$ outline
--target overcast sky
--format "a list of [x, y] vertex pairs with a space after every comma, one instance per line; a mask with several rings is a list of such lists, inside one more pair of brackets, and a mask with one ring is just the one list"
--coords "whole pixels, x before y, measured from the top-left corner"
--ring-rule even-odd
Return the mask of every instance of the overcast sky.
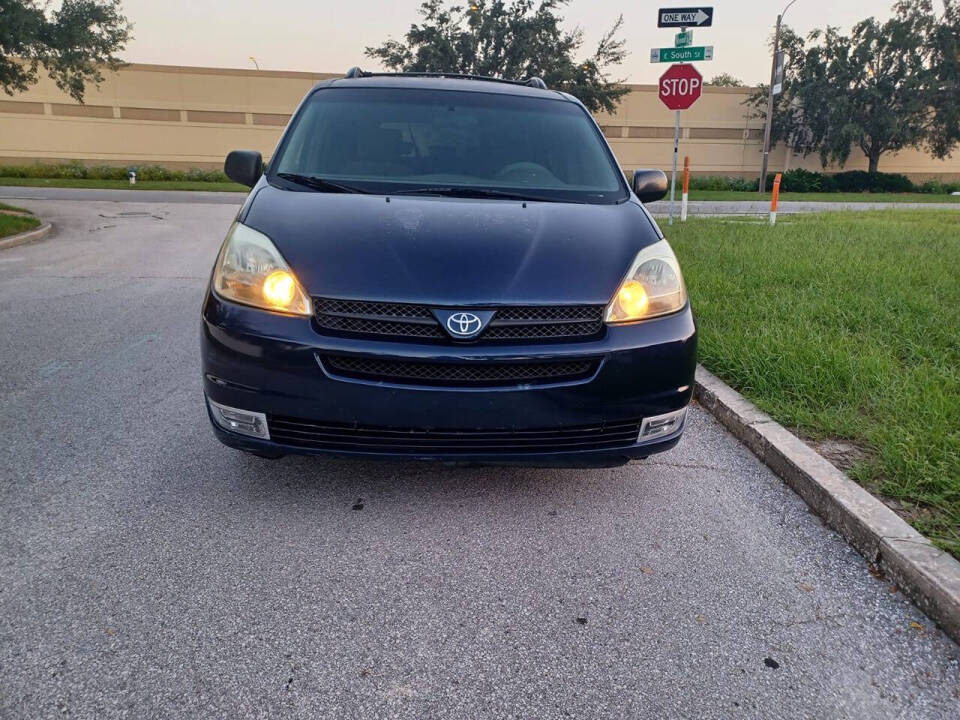
[[[421, 0], [275, 0], [123, 0], [125, 11], [134, 24], [134, 38], [122, 56], [130, 62], [241, 68], [254, 68], [249, 56], [254, 56], [262, 69], [337, 72], [358, 64], [365, 68], [376, 68], [373, 62], [363, 56], [363, 49], [391, 36], [399, 38], [416, 18]], [[789, 0], [779, 0], [772, 4], [757, 0], [707, 0], [715, 9], [714, 27], [694, 30], [695, 45], [714, 45], [714, 61], [697, 64], [706, 78], [725, 71], [749, 84], [768, 81], [770, 62], [766, 44], [779, 10]], [[621, 12], [625, 20], [622, 34], [632, 51], [619, 73], [630, 83], [655, 83], [663, 67], [649, 63], [649, 48], [673, 45], [673, 31], [656, 28], [657, 7], [695, 6], [695, 2], [635, 0], [628, 2], [609, 0], [573, 0], [565, 11], [566, 26], [581, 26], [585, 34], [584, 56]], [[802, 34], [829, 23], [847, 29], [855, 22], [871, 15], [886, 19], [894, 0], [795, 0], [784, 21]]]

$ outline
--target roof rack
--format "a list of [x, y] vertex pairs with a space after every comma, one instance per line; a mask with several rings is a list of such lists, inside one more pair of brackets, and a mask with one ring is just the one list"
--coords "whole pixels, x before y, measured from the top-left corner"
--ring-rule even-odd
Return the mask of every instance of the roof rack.
[[395, 73], [362, 71], [359, 67], [355, 66], [347, 71], [343, 78], [350, 79], [368, 77], [425, 77], [460, 79], [494, 82], [525, 86], [544, 90], [549, 89], [542, 78], [534, 76], [524, 80], [513, 80], [479, 75], [448, 72], [401, 72]]

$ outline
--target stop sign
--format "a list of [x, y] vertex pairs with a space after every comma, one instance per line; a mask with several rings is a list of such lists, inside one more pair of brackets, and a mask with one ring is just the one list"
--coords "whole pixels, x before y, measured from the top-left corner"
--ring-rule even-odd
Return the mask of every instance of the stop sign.
[[703, 82], [702, 77], [692, 64], [673, 64], [659, 79], [659, 96], [662, 102], [671, 110], [686, 110], [700, 97]]

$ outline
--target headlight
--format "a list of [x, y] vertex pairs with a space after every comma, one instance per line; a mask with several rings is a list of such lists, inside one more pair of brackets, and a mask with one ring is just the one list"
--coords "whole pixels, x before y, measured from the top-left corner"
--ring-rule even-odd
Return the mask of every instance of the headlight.
[[213, 278], [213, 287], [216, 293], [225, 299], [264, 309], [308, 316], [312, 314], [311, 301], [276, 248], [268, 237], [236, 221], [231, 227], [217, 262]]
[[605, 321], [610, 324], [633, 322], [673, 313], [683, 308], [687, 299], [685, 287], [679, 265], [673, 252], [666, 240], [662, 240], [639, 252], [611, 302], [606, 309]]

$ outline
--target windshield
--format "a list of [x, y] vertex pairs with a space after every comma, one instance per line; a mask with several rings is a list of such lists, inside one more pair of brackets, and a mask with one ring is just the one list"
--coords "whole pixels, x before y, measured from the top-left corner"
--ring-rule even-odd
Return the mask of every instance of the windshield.
[[620, 172], [592, 120], [579, 105], [567, 101], [488, 93], [400, 88], [340, 88], [315, 92], [301, 109], [270, 167], [270, 180], [291, 189], [325, 191], [322, 185], [289, 182], [295, 175], [322, 179], [365, 192], [447, 194], [472, 190], [488, 190], [491, 197], [499, 195], [558, 201], [605, 203], [621, 201], [628, 197]]

